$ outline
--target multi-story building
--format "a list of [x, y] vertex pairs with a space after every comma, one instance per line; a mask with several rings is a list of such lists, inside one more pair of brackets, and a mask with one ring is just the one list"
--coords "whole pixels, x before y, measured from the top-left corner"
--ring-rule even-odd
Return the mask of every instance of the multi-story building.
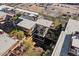
[[[45, 47], [46, 48], [47, 45], [45, 46], [45, 43], [46, 45], [48, 41], [48, 47], [52, 42], [52, 41], [48, 39], [46, 39], [46, 34], [47, 36], [48, 30], [49, 30], [51, 25], [52, 25], [52, 21], [51, 21], [44, 19], [38, 19], [36, 23], [36, 25], [32, 33], [33, 37], [32, 35], [34, 41], [36, 41], [38, 46]], [[51, 34], [50, 33], [50, 35], [51, 35]], [[52, 37], [52, 39], [53, 39], [53, 38]]]
[[33, 30], [35, 26], [37, 19], [38, 15], [34, 14], [32, 14], [24, 12], [19, 18], [20, 19], [21, 19], [23, 20], [16, 25], [19, 26], [21, 29], [22, 27], [23, 32], [24, 31], [29, 35], [31, 35], [31, 33]]
[[16, 40], [12, 38], [6, 33], [2, 30], [0, 28], [0, 55], [7, 55], [11, 50], [11, 48], [12, 50], [17, 43], [18, 41], [16, 38]]
[[[36, 46], [39, 46], [46, 50], [49, 49], [53, 48], [52, 47], [52, 45], [54, 49], [57, 39], [56, 41], [55, 34], [55, 30], [53, 30], [53, 25], [54, 27], [53, 21], [47, 20], [43, 18], [41, 18], [37, 17], [40, 15], [37, 13], [28, 11], [20, 9], [7, 6], [3, 5], [0, 7], [0, 9], [1, 7], [0, 12], [5, 13], [6, 17], [5, 15], [5, 22], [3, 23], [2, 24], [0, 27], [2, 29], [6, 32], [9, 32], [11, 28], [12, 29], [15, 27], [17, 27], [24, 31], [25, 34], [30, 36], [34, 39], [32, 40], [36, 42]], [[15, 15], [18, 13], [22, 14], [18, 17], [19, 22], [15, 21], [14, 21], [10, 18], [14, 17], [12, 15]], [[8, 55], [12, 55], [11, 54], [13, 55], [16, 55], [16, 53], [14, 52], [10, 54]], [[15, 49], [16, 51], [18, 50], [16, 49]], [[9, 14], [13, 14], [11, 15]]]
[[64, 56], [75, 55], [79, 55], [79, 21], [71, 19], [69, 19], [69, 20], [66, 27], [65, 31], [62, 31], [60, 35], [56, 45], [52, 54], [54, 56]]

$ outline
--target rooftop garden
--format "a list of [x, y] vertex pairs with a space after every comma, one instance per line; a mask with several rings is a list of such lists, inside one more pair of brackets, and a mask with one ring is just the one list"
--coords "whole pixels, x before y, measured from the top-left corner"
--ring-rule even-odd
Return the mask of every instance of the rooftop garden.
[[24, 32], [16, 28], [14, 29], [10, 32], [10, 36], [13, 37], [14, 37], [20, 40], [25, 37]]
[[14, 21], [16, 21], [18, 18], [18, 16], [13, 16], [12, 19]]
[[56, 19], [52, 22], [54, 23], [54, 27], [56, 28], [60, 27], [58, 26], [61, 25], [61, 21], [58, 19]]
[[18, 18], [22, 15], [19, 13], [15, 15], [12, 17], [13, 22], [14, 21], [18, 20]]

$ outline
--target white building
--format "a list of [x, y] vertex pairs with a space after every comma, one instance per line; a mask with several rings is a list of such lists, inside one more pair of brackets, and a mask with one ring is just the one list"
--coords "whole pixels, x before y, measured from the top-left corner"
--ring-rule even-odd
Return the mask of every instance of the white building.
[[17, 40], [15, 40], [9, 37], [10, 36], [1, 30], [0, 31], [0, 55], [6, 55], [13, 47], [17, 42]]
[[[67, 56], [72, 46], [78, 48], [79, 48], [79, 38], [76, 38], [74, 35], [75, 32], [79, 32], [79, 21], [71, 19], [69, 19], [67, 26], [64, 32], [63, 30], [60, 35], [54, 50], [52, 54], [54, 56]], [[76, 51], [75, 48], [74, 51]], [[77, 34], [76, 36], [78, 37]], [[74, 53], [75, 54], [78, 52]], [[71, 42], [72, 42], [72, 43], [71, 44]]]

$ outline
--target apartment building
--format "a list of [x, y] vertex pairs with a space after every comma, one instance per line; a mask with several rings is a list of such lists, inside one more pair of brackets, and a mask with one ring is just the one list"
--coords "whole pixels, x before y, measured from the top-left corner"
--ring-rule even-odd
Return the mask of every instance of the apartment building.
[[79, 21], [71, 19], [69, 19], [69, 20], [66, 27], [65, 31], [62, 31], [60, 35], [54, 50], [52, 54], [54, 56], [69, 56], [70, 55], [72, 56], [75, 55], [73, 56], [77, 55], [75, 56], [79, 55], [79, 45], [78, 47], [79, 43], [78, 44], [79, 39], [78, 36], [79, 38]]

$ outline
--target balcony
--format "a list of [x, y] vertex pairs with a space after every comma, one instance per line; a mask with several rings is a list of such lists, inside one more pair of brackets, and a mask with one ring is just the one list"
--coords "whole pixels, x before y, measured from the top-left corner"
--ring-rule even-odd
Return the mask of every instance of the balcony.
[[45, 36], [46, 27], [45, 27], [41, 25], [36, 25], [35, 30], [34, 29], [33, 34], [43, 37]]

